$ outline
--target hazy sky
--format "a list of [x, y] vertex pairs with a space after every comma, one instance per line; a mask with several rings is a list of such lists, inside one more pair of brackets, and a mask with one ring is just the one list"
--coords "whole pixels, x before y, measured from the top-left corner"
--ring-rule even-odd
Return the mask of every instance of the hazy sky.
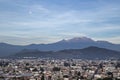
[[0, 42], [5, 42], [13, 44], [22, 44], [20, 45], [35, 43], [50, 43], [58, 41], [62, 39], [69, 39], [69, 38], [85, 36], [92, 38], [96, 40], [106, 40], [115, 43], [119, 43], [120, 45], [120, 0], [0, 0]]

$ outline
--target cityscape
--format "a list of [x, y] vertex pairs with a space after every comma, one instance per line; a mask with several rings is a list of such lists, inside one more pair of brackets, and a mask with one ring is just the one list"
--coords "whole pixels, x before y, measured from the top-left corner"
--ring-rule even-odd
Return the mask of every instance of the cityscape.
[[23, 59], [1, 59], [0, 62], [0, 80], [120, 80], [120, 60], [90, 60], [72, 59], [41, 59], [25, 58]]
[[0, 80], [120, 80], [120, 0], [0, 0]]

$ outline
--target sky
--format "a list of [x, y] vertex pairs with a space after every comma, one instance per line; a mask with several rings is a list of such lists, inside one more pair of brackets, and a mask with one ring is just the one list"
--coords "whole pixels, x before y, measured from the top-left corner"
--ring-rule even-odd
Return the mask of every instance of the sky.
[[120, 44], [120, 0], [0, 0], [0, 42], [2, 42], [19, 45], [35, 44], [39, 44], [44, 43], [44, 44], [51, 43], [64, 39], [69, 39], [75, 37], [81, 37], [85, 36], [91, 38], [95, 40], [104, 40], [109, 41], [116, 44]]

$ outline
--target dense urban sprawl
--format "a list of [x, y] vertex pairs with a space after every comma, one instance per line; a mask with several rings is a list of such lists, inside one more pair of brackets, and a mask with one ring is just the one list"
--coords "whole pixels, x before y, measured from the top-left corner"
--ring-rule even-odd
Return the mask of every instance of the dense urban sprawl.
[[120, 61], [118, 60], [90, 60], [72, 59], [68, 59], [70, 60], [64, 59], [60, 59], [62, 60], [56, 59], [13, 59], [0, 59], [0, 80], [120, 80]]

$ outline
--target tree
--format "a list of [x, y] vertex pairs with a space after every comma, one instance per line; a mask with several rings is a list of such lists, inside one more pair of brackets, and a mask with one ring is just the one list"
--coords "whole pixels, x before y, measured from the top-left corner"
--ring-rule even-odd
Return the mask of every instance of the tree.
[[41, 78], [41, 80], [45, 80], [44, 75], [44, 73]]
[[71, 66], [70, 65], [69, 63], [64, 62], [64, 66], [67, 67]]
[[100, 78], [96, 79], [99, 80], [103, 80]]
[[54, 66], [53, 71], [60, 71], [60, 68], [59, 67], [55, 67]]
[[103, 78], [103, 80], [114, 80], [112, 78], [106, 77], [107, 78]]

